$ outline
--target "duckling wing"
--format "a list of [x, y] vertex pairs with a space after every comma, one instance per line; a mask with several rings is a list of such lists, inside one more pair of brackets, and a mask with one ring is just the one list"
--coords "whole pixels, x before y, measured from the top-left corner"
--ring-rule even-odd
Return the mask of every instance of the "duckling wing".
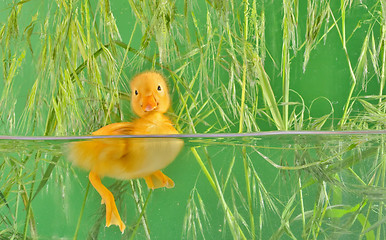
[[[75, 165], [89, 171], [92, 170], [100, 175], [104, 176], [108, 175], [113, 177], [115, 175], [111, 169], [113, 168], [122, 169], [120, 166], [128, 154], [131, 155], [129, 145], [129, 139], [109, 138], [105, 138], [101, 139], [95, 139], [70, 143], [67, 147], [67, 158]], [[92, 133], [94, 135], [127, 135], [132, 133], [132, 123], [128, 122], [122, 122], [120, 123], [115, 123], [107, 125]]]
[[91, 134], [93, 135], [129, 135], [132, 133], [133, 125], [131, 122], [119, 122], [121, 123], [116, 123], [110, 124], [101, 128], [96, 131]]

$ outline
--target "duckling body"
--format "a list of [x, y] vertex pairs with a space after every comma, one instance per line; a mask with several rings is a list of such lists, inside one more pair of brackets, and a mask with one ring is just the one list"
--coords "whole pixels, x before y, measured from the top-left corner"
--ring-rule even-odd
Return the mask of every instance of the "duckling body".
[[[99, 175], [124, 180], [144, 177], [148, 176], [157, 171], [164, 168], [174, 160], [183, 146], [183, 140], [172, 138], [127, 138], [115, 139], [98, 139], [90, 141], [78, 142], [72, 149], [72, 156], [70, 156], [74, 164], [84, 169], [93, 171]], [[111, 124], [104, 127], [93, 133], [93, 135], [157, 135], [178, 134], [177, 130], [175, 130], [170, 120], [162, 114], [156, 112], [147, 114], [143, 117], [132, 122], [127, 122]]]
[[[175, 138], [107, 138], [103, 139], [94, 139], [90, 141], [77, 142], [70, 145], [69, 158], [75, 165], [90, 171], [89, 177], [90, 181], [94, 187], [102, 197], [102, 203], [106, 204], [106, 226], [113, 224], [118, 225], [123, 233], [125, 226], [121, 220], [115, 204], [114, 198], [109, 190], [101, 184], [100, 177], [106, 176], [122, 180], [138, 178], [144, 177], [148, 186], [152, 189], [163, 187], [169, 188], [174, 187], [174, 182], [160, 171], [172, 162], [176, 157], [183, 146], [183, 141]], [[157, 135], [178, 134], [171, 121], [163, 114], [168, 110], [170, 103], [167, 86], [163, 77], [159, 73], [153, 72], [145, 72], [134, 77], [131, 83], [132, 96], [131, 101], [133, 110], [140, 118], [130, 122], [114, 123], [101, 128], [93, 133], [93, 135]]]

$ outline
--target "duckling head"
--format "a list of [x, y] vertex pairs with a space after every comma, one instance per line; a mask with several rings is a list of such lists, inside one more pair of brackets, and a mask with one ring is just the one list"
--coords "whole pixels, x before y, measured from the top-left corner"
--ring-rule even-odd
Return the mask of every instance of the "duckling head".
[[148, 72], [140, 73], [134, 77], [130, 84], [131, 90], [131, 104], [134, 111], [137, 115], [141, 117], [148, 113], [152, 112], [156, 112], [165, 113], [168, 109], [170, 105], [170, 99], [167, 85], [164, 77], [159, 73], [150, 71]]

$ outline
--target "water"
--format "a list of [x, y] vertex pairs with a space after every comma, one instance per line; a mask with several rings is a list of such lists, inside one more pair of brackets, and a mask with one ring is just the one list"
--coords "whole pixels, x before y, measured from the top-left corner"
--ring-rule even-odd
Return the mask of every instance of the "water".
[[[194, 239], [271, 238], [305, 238], [350, 239], [360, 236], [370, 239], [376, 236], [385, 237], [383, 226], [385, 221], [383, 201], [386, 197], [384, 185], [385, 161], [383, 156], [385, 132], [368, 131], [364, 132], [267, 132], [239, 136], [223, 134], [216, 137], [212, 135], [202, 135], [198, 137], [184, 136], [185, 146], [175, 161], [165, 169], [164, 173], [174, 180], [176, 186], [171, 189], [148, 190], [144, 180], [120, 181], [104, 177], [103, 182], [114, 194], [120, 214], [127, 227], [122, 236], [117, 226], [105, 227], [104, 206], [100, 204], [100, 196], [88, 182], [87, 172], [73, 167], [63, 156], [63, 146], [73, 141], [85, 141], [78, 138], [25, 138], [1, 139], [1, 173], [0, 232], [2, 237], [19, 236], [36, 237], [40, 239], [72, 239], [76, 234], [79, 239], [93, 238], [106, 239], [126, 238], [143, 239]], [[26, 213], [28, 206], [32, 209], [28, 217]]]

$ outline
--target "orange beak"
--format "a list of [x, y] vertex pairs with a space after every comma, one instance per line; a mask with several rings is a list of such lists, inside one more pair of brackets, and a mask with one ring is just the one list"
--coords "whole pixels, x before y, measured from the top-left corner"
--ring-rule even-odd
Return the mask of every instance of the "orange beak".
[[145, 96], [143, 99], [142, 103], [142, 107], [143, 111], [148, 112], [154, 110], [157, 106], [158, 105], [153, 95], [148, 95], [150, 96]]

